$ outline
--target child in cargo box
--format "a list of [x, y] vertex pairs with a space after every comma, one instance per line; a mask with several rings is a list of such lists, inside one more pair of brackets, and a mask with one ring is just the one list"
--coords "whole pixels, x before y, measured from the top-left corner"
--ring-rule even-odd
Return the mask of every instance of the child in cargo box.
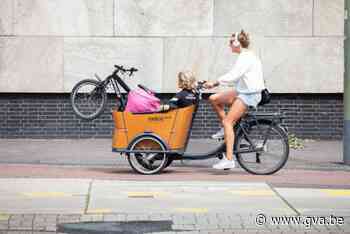
[[186, 71], [182, 72], [178, 72], [178, 88], [183, 90], [179, 92], [165, 104], [161, 104], [159, 111], [167, 111], [171, 109], [180, 108], [182, 108], [194, 104], [196, 100], [196, 97], [194, 89], [196, 81], [194, 74], [190, 71]]

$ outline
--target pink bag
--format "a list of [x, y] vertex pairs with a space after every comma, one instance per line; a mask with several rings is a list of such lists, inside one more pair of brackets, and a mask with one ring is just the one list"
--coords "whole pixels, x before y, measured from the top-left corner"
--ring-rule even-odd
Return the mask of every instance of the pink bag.
[[143, 89], [139, 88], [129, 92], [128, 97], [127, 105], [125, 110], [129, 112], [136, 113], [141, 113], [154, 112], [159, 110], [160, 104], [160, 100], [156, 97], [155, 97], [154, 93], [150, 92], [147, 92]]

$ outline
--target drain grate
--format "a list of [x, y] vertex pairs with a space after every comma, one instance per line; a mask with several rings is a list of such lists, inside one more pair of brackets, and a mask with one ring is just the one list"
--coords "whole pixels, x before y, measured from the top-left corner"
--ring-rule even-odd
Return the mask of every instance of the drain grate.
[[190, 230], [173, 230], [172, 228], [173, 222], [170, 220], [163, 220], [161, 221], [135, 221], [113, 222], [91, 222], [73, 223], [59, 224], [57, 227], [57, 232], [60, 232], [70, 234], [137, 234], [142, 233], [165, 232], [169, 232], [174, 231], [178, 232], [185, 231], [192, 231]]

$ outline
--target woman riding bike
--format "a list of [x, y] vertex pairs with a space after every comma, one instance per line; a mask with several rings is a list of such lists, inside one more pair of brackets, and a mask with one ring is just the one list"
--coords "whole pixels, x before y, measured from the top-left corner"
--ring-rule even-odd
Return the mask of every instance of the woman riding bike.
[[[233, 67], [228, 73], [218, 78], [217, 82], [209, 82], [205, 84], [205, 87], [209, 89], [221, 85], [234, 84], [235, 88], [229, 91], [221, 92], [211, 95], [209, 99], [223, 126], [217, 133], [212, 136], [214, 138], [225, 138], [226, 148], [226, 156], [212, 167], [218, 169], [230, 169], [235, 167], [235, 163], [233, 159], [233, 149], [235, 137], [234, 126], [245, 113], [249, 106], [256, 107], [261, 99], [261, 92], [265, 87], [263, 78], [262, 65], [260, 59], [249, 49], [250, 41], [248, 33], [247, 33], [242, 30], [240, 33], [233, 33], [230, 42], [230, 48], [232, 52], [239, 54], [236, 64]], [[226, 115], [224, 108], [225, 105], [230, 105], [230, 109]]]

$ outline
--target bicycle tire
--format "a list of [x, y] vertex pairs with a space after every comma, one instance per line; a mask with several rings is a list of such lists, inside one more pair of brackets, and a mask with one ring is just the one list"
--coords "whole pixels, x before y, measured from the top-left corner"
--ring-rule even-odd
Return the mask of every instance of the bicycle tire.
[[[86, 79], [77, 83], [73, 88], [70, 97], [71, 105], [75, 114], [81, 118], [87, 120], [92, 120], [96, 118], [103, 113], [106, 105], [107, 99], [107, 95], [104, 87], [100, 87], [100, 82], [95, 80], [90, 79]], [[98, 108], [92, 107], [92, 100], [95, 96], [91, 96], [96, 94], [96, 97], [100, 98], [101, 100], [99, 105], [96, 106]], [[79, 95], [86, 95], [85, 101], [81, 102], [77, 101]], [[86, 88], [89, 84], [93, 90], [86, 89], [81, 91], [86, 91], [86, 93], [79, 93], [79, 90], [85, 87]], [[88, 109], [92, 113], [85, 113], [83, 109]]]
[[[165, 152], [163, 153], [157, 153], [156, 158], [161, 162], [154, 164], [157, 160], [151, 162], [147, 160], [148, 153], [131, 153], [133, 152], [127, 154], [127, 159], [130, 165], [134, 171], [140, 174], [147, 175], [159, 174], [164, 169], [168, 162], [168, 156]], [[143, 135], [136, 138], [131, 142], [128, 148], [131, 151], [135, 149], [156, 150], [166, 151], [167, 149], [165, 145], [161, 140], [156, 138], [157, 137], [147, 135]]]
[[[275, 173], [285, 166], [288, 160], [289, 154], [289, 148], [288, 137], [285, 131], [278, 125], [274, 124], [268, 120], [258, 120], [258, 124], [254, 121], [250, 122], [248, 127], [244, 130], [247, 130], [249, 138], [255, 138], [253, 140], [256, 145], [260, 144], [262, 145], [263, 139], [259, 138], [259, 134], [261, 133], [261, 129], [267, 129], [271, 127], [268, 137], [275, 138], [270, 141], [272, 144], [268, 145], [268, 141], [271, 139], [267, 139], [266, 143], [263, 148], [263, 152], [257, 153], [258, 152], [236, 154], [238, 163], [243, 169], [252, 174], [259, 175], [270, 175]], [[267, 156], [270, 155], [270, 157], [275, 157], [278, 155], [270, 153], [266, 153], [269, 149], [276, 148], [276, 147], [276, 143], [278, 147], [278, 141], [282, 149], [282, 151], [279, 159], [276, 164], [271, 167], [266, 167], [262, 166], [262, 159], [267, 165], [271, 164], [271, 160], [267, 159]], [[242, 131], [242, 129], [238, 134], [235, 143], [234, 147], [235, 151], [244, 149], [244, 147], [251, 147]], [[255, 132], [254, 131], [260, 128], [259, 133]], [[272, 135], [271, 131], [273, 131], [275, 135]], [[262, 170], [258, 169], [261, 165]], [[246, 155], [250, 154], [250, 158]], [[274, 142], [274, 146], [272, 145]]]

